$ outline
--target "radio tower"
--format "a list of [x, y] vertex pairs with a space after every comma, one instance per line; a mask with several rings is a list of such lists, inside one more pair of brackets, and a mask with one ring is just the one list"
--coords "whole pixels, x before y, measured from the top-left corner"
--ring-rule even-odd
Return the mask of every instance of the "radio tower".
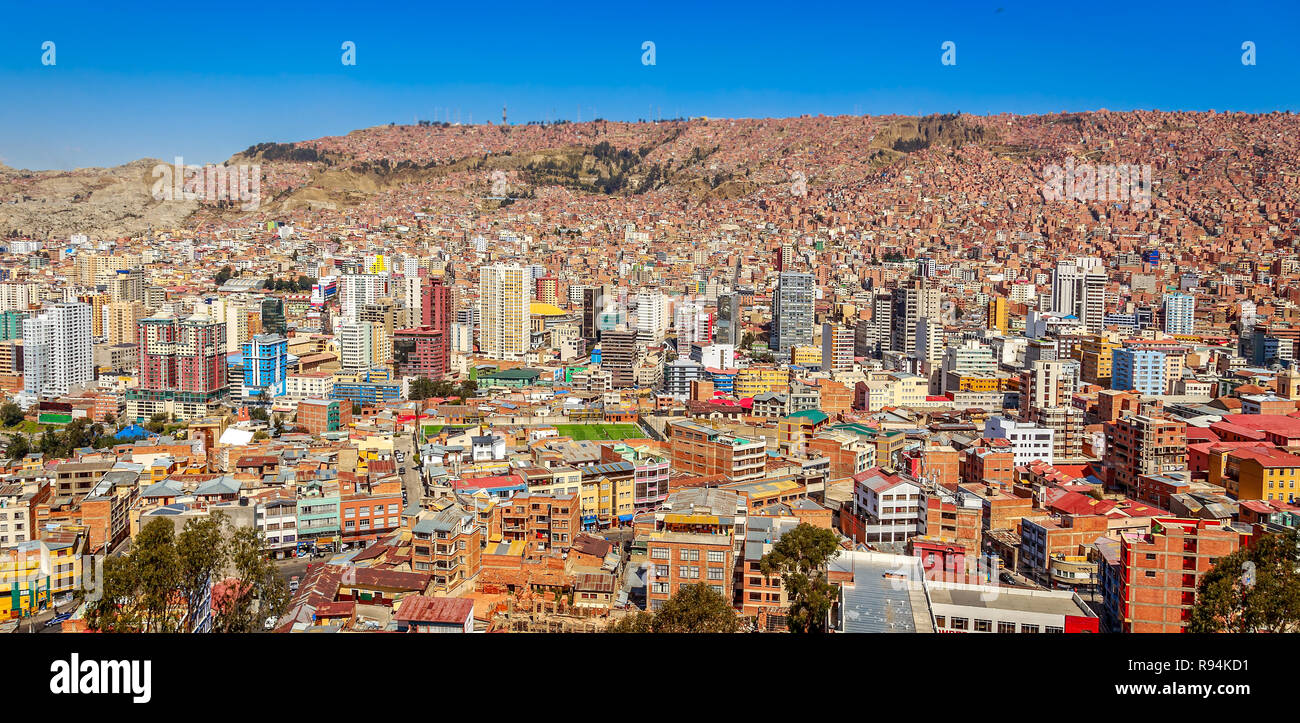
[[508, 125], [507, 116], [507, 108], [505, 104], [503, 104], [502, 117], [502, 125]]

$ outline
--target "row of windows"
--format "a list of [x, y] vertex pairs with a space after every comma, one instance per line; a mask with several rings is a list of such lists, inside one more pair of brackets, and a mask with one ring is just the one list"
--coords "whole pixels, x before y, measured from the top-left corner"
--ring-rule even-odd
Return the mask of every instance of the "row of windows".
[[[372, 521], [368, 518], [364, 518], [359, 521], [359, 529], [369, 529]], [[395, 527], [399, 524], [397, 518], [390, 518], [387, 518], [387, 527]], [[356, 523], [352, 520], [346, 520], [344, 526], [345, 529], [350, 530], [354, 529]], [[384, 527], [384, 518], [377, 518], [374, 521], [376, 527]]]
[[[358, 508], [354, 507], [349, 507], [344, 510], [344, 518], [354, 518], [359, 508], [364, 515], [367, 511], [365, 507]], [[398, 503], [392, 503], [387, 506], [387, 514], [397, 514], [398, 510]], [[383, 515], [385, 511], [384, 505], [375, 505], [373, 508], [373, 515]]]
[[[964, 617], [952, 617], [949, 622], [945, 616], [935, 616], [935, 621], [938, 628], [963, 631], [970, 630], [977, 632], [993, 632], [993, 621], [985, 619], [974, 619], [972, 628], [970, 625], [971, 621]], [[1040, 633], [1040, 625], [1021, 623], [1017, 632], [1017, 624], [1013, 622], [999, 621], [997, 625], [997, 633]], [[1041, 631], [1047, 633], [1064, 633], [1063, 627], [1054, 626], [1044, 626]]]

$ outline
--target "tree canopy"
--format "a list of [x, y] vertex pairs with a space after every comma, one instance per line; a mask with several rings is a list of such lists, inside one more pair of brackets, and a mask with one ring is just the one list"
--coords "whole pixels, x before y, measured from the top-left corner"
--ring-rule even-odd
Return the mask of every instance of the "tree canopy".
[[609, 627], [611, 632], [622, 633], [735, 633], [739, 627], [739, 621], [729, 601], [707, 584], [682, 585], [655, 613], [641, 612], [625, 617]]
[[831, 531], [805, 522], [784, 533], [768, 552], [760, 559], [760, 571], [766, 576], [781, 575], [789, 602], [788, 625], [793, 632], [816, 633], [825, 632], [828, 613], [837, 596], [837, 588], [827, 580], [825, 570], [827, 563], [837, 555], [840, 549], [836, 535]]
[[283, 615], [289, 600], [287, 587], [266, 555], [261, 530], [249, 527], [235, 527], [227, 515], [217, 510], [208, 516], [188, 520], [178, 535], [170, 518], [156, 518], [145, 525], [134, 539], [129, 554], [105, 559], [101, 595], [96, 599], [87, 601], [86, 620], [90, 629], [101, 632], [193, 632], [202, 621], [200, 617], [211, 592], [212, 630], [222, 632], [253, 632], [261, 629], [261, 618]]
[[1218, 560], [1214, 567], [1201, 578], [1188, 627], [1189, 632], [1295, 632], [1300, 629], [1300, 577], [1297, 573], [1299, 538], [1294, 530], [1283, 533], [1263, 535], [1252, 544]]

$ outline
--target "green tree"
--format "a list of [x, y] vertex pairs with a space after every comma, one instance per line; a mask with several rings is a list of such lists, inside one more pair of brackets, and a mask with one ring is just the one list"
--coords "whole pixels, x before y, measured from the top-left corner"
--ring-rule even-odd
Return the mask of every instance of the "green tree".
[[160, 412], [152, 415], [149, 420], [143, 425], [146, 430], [156, 433], [162, 433], [165, 428], [167, 417], [165, 413]]
[[623, 617], [615, 623], [611, 623], [607, 628], [607, 632], [620, 633], [651, 633], [654, 616], [652, 613], [644, 612], [637, 612]]
[[786, 532], [760, 560], [760, 570], [766, 576], [781, 574], [789, 602], [788, 625], [793, 632], [816, 633], [825, 632], [828, 613], [836, 597], [836, 588], [826, 578], [825, 565], [839, 553], [838, 539], [832, 531], [806, 523], [802, 523]]
[[228, 517], [222, 511], [214, 511], [209, 515], [188, 520], [176, 540], [176, 545], [179, 562], [179, 591], [186, 603], [185, 629], [192, 629], [196, 623], [199, 610], [217, 573], [224, 567], [227, 554], [222, 536], [222, 529], [227, 523]]
[[1300, 539], [1294, 531], [1261, 536], [1253, 545], [1221, 558], [1200, 582], [1188, 627], [1189, 632], [1232, 632], [1239, 633], [1262, 632], [1297, 632], [1300, 628], [1300, 577], [1297, 573], [1298, 545]]
[[611, 632], [652, 633], [735, 633], [739, 626], [739, 621], [729, 601], [707, 584], [682, 585], [655, 613], [640, 613], [624, 618], [610, 628]]
[[[138, 633], [145, 629], [136, 602], [137, 587], [134, 561], [128, 556], [106, 557], [103, 569], [102, 585], [99, 599], [86, 602], [85, 620], [90, 630], [111, 633], [117, 632]], [[78, 595], [84, 597], [84, 591], [78, 589]]]
[[15, 434], [10, 440], [6, 452], [8, 459], [13, 460], [21, 459], [31, 452], [31, 446], [26, 436], [22, 434]]
[[232, 268], [227, 265], [220, 269], [215, 276], [214, 279], [218, 286], [225, 284], [234, 274]]
[[223, 595], [217, 596], [214, 592], [213, 609], [213, 631], [218, 632], [255, 632], [261, 629], [261, 622], [267, 617], [279, 617], [283, 615], [289, 603], [289, 592], [286, 583], [279, 576], [273, 562], [268, 558], [263, 533], [256, 528], [242, 527], [233, 530], [228, 541], [229, 558], [235, 573], [232, 579], [228, 579], [223, 587]]
[[25, 416], [20, 406], [11, 401], [0, 405], [0, 422], [7, 427], [12, 427], [24, 422]]

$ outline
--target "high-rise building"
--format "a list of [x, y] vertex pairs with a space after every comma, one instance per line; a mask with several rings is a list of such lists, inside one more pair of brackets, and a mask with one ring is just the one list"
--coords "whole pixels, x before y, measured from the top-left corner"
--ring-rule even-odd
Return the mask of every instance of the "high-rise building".
[[184, 420], [204, 417], [214, 412], [228, 391], [225, 325], [219, 321], [197, 314], [187, 318], [178, 318], [165, 309], [154, 315], [140, 320], [137, 331], [139, 364], [138, 387], [127, 392], [128, 416], [144, 422], [156, 413], [170, 414]]
[[637, 333], [623, 328], [604, 331], [601, 338], [601, 368], [610, 373], [613, 388], [627, 388], [635, 385], [634, 369], [637, 356]]
[[676, 331], [679, 348], [686, 349], [689, 344], [710, 342], [713, 338], [713, 315], [703, 305], [691, 302], [684, 302], [677, 305], [674, 315], [674, 324]]
[[417, 325], [448, 333], [452, 319], [452, 306], [451, 289], [442, 277], [431, 277], [424, 280], [421, 286], [420, 297], [420, 315]]
[[1195, 301], [1191, 295], [1185, 294], [1170, 294], [1165, 296], [1163, 305], [1164, 319], [1164, 332], [1173, 335], [1188, 335], [1193, 334]]
[[1004, 297], [999, 297], [995, 296], [990, 299], [988, 303], [986, 323], [986, 328], [1004, 333], [1010, 332], [1009, 311], [1009, 301]]
[[822, 370], [827, 371], [852, 371], [854, 363], [855, 341], [855, 332], [853, 328], [838, 324], [826, 322], [822, 327]]
[[105, 330], [109, 345], [128, 344], [135, 344], [137, 340], [136, 335], [139, 320], [145, 317], [146, 311], [144, 305], [137, 301], [119, 301], [110, 303], [106, 309], [107, 322]]
[[243, 394], [247, 399], [263, 395], [268, 399], [285, 394], [288, 366], [287, 338], [278, 334], [257, 334], [243, 345]]
[[396, 331], [393, 346], [393, 362], [399, 376], [424, 377], [434, 380], [440, 380], [446, 377], [449, 369], [449, 334], [431, 327], [400, 329]]
[[581, 293], [582, 317], [581, 334], [590, 346], [600, 339], [601, 330], [600, 323], [600, 318], [606, 307], [615, 303], [612, 293], [612, 289], [607, 285], [583, 287]]
[[718, 343], [738, 346], [743, 339], [743, 334], [741, 317], [740, 294], [734, 292], [718, 296], [717, 309], [718, 309], [714, 340]]
[[355, 320], [345, 321], [339, 323], [336, 330], [340, 353], [340, 367], [345, 370], [363, 370], [387, 364], [391, 358], [391, 342], [381, 325], [373, 322]]
[[1096, 258], [1078, 258], [1071, 262], [1061, 262], [1052, 273], [1052, 285], [1051, 310], [1062, 314], [1076, 316], [1089, 333], [1097, 334], [1102, 332], [1104, 325], [1107, 276], [1101, 265], [1101, 260]]
[[772, 342], [770, 346], [780, 359], [788, 361], [794, 348], [798, 346], [809, 346], [813, 344], [815, 289], [815, 282], [812, 274], [795, 272], [783, 272], [779, 275], [773, 306]]
[[1078, 389], [1079, 379], [1079, 362], [1072, 360], [1040, 360], [1034, 362], [1031, 369], [1021, 372], [1021, 384], [1020, 409], [1023, 415], [1032, 409], [1071, 405], [1073, 396]]
[[636, 313], [635, 325], [638, 337], [638, 341], [642, 344], [656, 344], [663, 341], [670, 319], [668, 312], [668, 301], [665, 295], [657, 291], [649, 291], [637, 294], [635, 299], [636, 307]]
[[41, 313], [23, 320], [23, 367], [24, 393], [33, 399], [45, 396], [59, 396], [68, 394], [74, 387], [94, 381], [94, 375], [91, 306], [76, 302], [61, 302], [48, 307]]
[[261, 300], [260, 305], [260, 311], [261, 333], [266, 334], [273, 334], [283, 336], [287, 333], [287, 325], [285, 312], [284, 299], [277, 297], [268, 297]]
[[479, 340], [481, 353], [488, 358], [497, 359], [522, 360], [530, 349], [530, 302], [532, 283], [529, 272], [521, 266], [497, 264], [481, 268], [479, 281], [481, 320]]
[[915, 352], [915, 334], [918, 320], [923, 317], [934, 319], [940, 319], [941, 293], [937, 290], [928, 288], [923, 280], [915, 280], [909, 285], [892, 291], [892, 306], [890, 318], [891, 328], [891, 338], [890, 351], [909, 356]]
[[379, 274], [344, 274], [339, 281], [339, 290], [341, 310], [341, 316], [346, 319], [355, 319], [365, 305], [371, 304], [388, 295], [388, 276]]
[[544, 275], [536, 279], [536, 298], [539, 302], [551, 304], [557, 304], [559, 296], [558, 291], [558, 279], [554, 276], [548, 275]]
[[1112, 350], [1112, 379], [1111, 388], [1124, 391], [1133, 390], [1149, 395], [1163, 395], [1166, 391], [1166, 356], [1162, 351], [1135, 348], [1122, 347]]
[[1084, 382], [1110, 388], [1112, 380], [1113, 351], [1121, 346], [1118, 335], [1109, 333], [1089, 335], [1083, 338], [1075, 351], [1081, 365], [1080, 376]]
[[915, 348], [914, 352], [917, 358], [926, 362], [933, 367], [937, 367], [942, 359], [945, 349], [943, 338], [943, 327], [937, 318], [926, 316], [917, 319], [914, 344]]

